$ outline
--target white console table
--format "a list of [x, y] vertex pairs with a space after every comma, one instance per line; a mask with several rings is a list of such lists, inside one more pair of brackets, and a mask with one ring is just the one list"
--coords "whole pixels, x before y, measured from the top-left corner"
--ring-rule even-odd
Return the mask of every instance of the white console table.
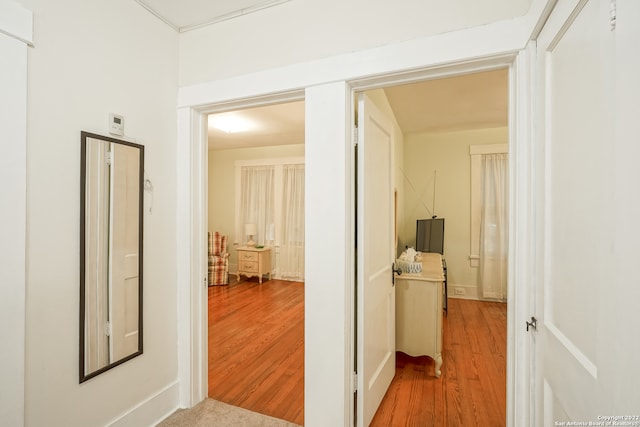
[[395, 276], [396, 286], [396, 349], [414, 357], [424, 355], [431, 357], [435, 362], [435, 376], [440, 378], [442, 362], [442, 345], [443, 299], [444, 273], [442, 255], [435, 253], [423, 253], [422, 272], [416, 274], [404, 273]]

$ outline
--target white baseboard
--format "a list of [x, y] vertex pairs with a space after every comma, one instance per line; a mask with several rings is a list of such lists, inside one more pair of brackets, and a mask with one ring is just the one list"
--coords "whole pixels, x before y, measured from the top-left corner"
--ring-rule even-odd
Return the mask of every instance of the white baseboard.
[[177, 380], [170, 384], [145, 400], [139, 403], [106, 425], [110, 427], [134, 427], [147, 426], [151, 427], [156, 425], [174, 412], [179, 408], [179, 383]]
[[473, 285], [464, 285], [448, 283], [447, 288], [448, 294], [448, 298], [465, 299], [476, 300], [480, 300], [478, 294], [478, 290], [477, 286]]

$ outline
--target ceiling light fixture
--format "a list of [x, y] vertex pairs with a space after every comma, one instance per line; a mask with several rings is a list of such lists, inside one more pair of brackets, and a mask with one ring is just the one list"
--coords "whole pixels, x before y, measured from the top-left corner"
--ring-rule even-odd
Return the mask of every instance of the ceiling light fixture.
[[226, 114], [210, 115], [208, 121], [209, 127], [213, 127], [227, 133], [233, 133], [244, 132], [253, 129], [255, 126], [253, 122], [233, 113]]

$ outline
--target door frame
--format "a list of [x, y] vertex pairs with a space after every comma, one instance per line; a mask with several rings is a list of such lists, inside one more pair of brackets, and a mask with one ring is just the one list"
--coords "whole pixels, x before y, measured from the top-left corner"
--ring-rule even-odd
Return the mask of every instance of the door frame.
[[[331, 146], [341, 172], [344, 188], [335, 188], [344, 198], [340, 205], [344, 210], [341, 238], [352, 236], [349, 245], [338, 244], [336, 249], [343, 256], [335, 274], [342, 280], [339, 287], [321, 291], [323, 299], [331, 292], [342, 292], [344, 300], [336, 300], [342, 311], [328, 328], [327, 335], [340, 331], [340, 355], [331, 354], [332, 365], [340, 365], [341, 372], [315, 379], [313, 393], [308, 392], [307, 376], [319, 368], [316, 357], [311, 363], [305, 362], [305, 425], [321, 425], [323, 417], [333, 417], [344, 425], [353, 424], [353, 369], [354, 307], [350, 297], [355, 290], [354, 269], [355, 249], [353, 245], [354, 228], [353, 175], [352, 117], [354, 92], [416, 81], [497, 68], [509, 68], [509, 108], [510, 194], [509, 289], [507, 339], [507, 425], [530, 425], [530, 336], [524, 332], [524, 321], [532, 314], [534, 284], [532, 279], [535, 242], [533, 178], [532, 113], [533, 96], [532, 88], [534, 49], [526, 48], [532, 28], [540, 26], [542, 11], [539, 7], [532, 16], [436, 36], [315, 62], [314, 70], [310, 71], [306, 64], [297, 64], [265, 72], [180, 88], [178, 97], [177, 146], [177, 262], [180, 407], [191, 407], [207, 397], [206, 274], [205, 210], [206, 206], [206, 141], [205, 116], [212, 112], [297, 99], [322, 100], [311, 104], [313, 112], [307, 111], [307, 140], [320, 128], [309, 121], [317, 113], [331, 119], [323, 128], [323, 139], [338, 137], [341, 149]], [[305, 324], [305, 357], [327, 351], [312, 334], [321, 331]], [[314, 301], [305, 302], [306, 320], [310, 310], [315, 314]], [[372, 66], [376, 57], [391, 59]], [[341, 393], [337, 393], [336, 378], [340, 381]], [[307, 241], [306, 248], [313, 249], [313, 241]], [[318, 401], [328, 396], [332, 398], [322, 404]], [[333, 113], [328, 113], [327, 102], [331, 103]]]
[[[523, 325], [534, 310], [533, 283], [532, 279], [533, 267], [531, 256], [534, 250], [535, 238], [532, 219], [534, 200], [532, 171], [532, 162], [534, 151], [532, 144], [532, 129], [530, 123], [532, 91], [532, 69], [535, 65], [535, 45], [518, 52], [454, 64], [446, 67], [436, 67], [399, 74], [355, 80], [350, 83], [351, 99], [355, 99], [357, 92], [379, 89], [395, 85], [414, 83], [426, 80], [445, 78], [468, 73], [493, 70], [499, 68], [509, 68], [509, 96], [508, 142], [509, 150], [509, 229], [517, 232], [509, 233], [507, 323], [507, 425], [528, 425], [533, 415], [529, 404], [531, 369], [531, 339], [516, 325]], [[351, 123], [356, 123], [354, 110]], [[355, 333], [355, 324], [351, 323], [351, 330]]]

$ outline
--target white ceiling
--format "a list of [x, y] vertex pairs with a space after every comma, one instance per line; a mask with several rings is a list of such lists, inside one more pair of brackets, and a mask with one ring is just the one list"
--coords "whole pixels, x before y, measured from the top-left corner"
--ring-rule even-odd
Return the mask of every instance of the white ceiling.
[[169, 0], [134, 0], [176, 30], [182, 32], [230, 19], [287, 2], [292, 0]]
[[[386, 88], [385, 92], [399, 125], [403, 133], [436, 132], [507, 126], [508, 113], [508, 71], [504, 69], [477, 73]], [[241, 148], [274, 145], [304, 144], [304, 101], [282, 104], [211, 115], [210, 120], [215, 116], [234, 115], [253, 124], [253, 129], [245, 132], [229, 133], [209, 127], [209, 149]]]

